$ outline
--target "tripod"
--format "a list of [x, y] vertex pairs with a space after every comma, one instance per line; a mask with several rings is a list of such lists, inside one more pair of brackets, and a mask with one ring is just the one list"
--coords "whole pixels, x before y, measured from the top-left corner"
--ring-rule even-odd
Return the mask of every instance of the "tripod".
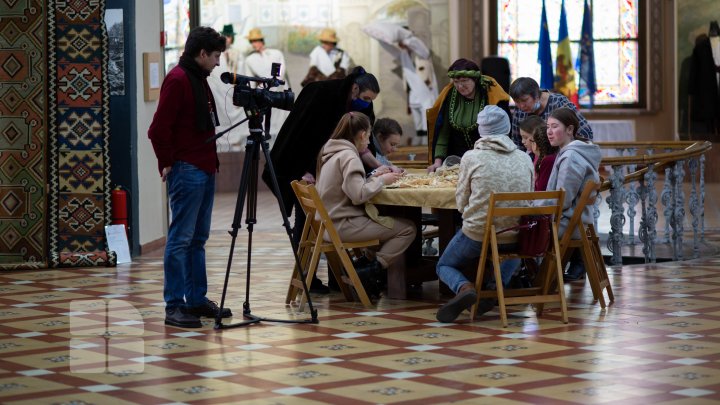
[[[311, 315], [310, 319], [295, 320], [289, 319], [272, 319], [262, 317], [252, 314], [250, 306], [250, 290], [253, 228], [257, 220], [257, 196], [259, 157], [259, 148], [263, 152], [271, 175], [273, 191], [277, 198], [283, 221], [284, 226], [291, 244], [296, 264], [302, 273], [302, 267], [297, 252], [297, 247], [292, 237], [292, 233], [287, 213], [283, 204], [279, 186], [269, 153], [269, 147], [262, 128], [263, 114], [260, 110], [246, 108], [246, 114], [249, 121], [250, 134], [246, 142], [246, 151], [233, 221], [232, 228], [229, 232], [232, 238], [219, 310], [215, 320], [215, 329], [225, 329], [247, 325], [265, 321], [288, 323], [318, 323], [317, 311], [313, 306], [305, 278], [301, 277], [303, 288], [307, 298]], [[245, 202], [247, 202], [247, 210], [245, 222], [248, 230], [248, 244], [245, 299], [243, 306], [243, 316], [246, 320], [232, 324], [223, 325], [221, 315], [224, 307], [235, 245], [242, 218]], [[266, 112], [265, 133], [269, 132], [269, 125], [270, 111]], [[213, 140], [245, 121], [245, 119], [210, 139]]]

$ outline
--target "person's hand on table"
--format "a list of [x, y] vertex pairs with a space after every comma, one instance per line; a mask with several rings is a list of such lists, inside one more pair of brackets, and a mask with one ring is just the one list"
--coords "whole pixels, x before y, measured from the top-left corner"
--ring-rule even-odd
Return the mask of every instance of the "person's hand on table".
[[392, 172], [388, 172], [379, 176], [383, 182], [384, 185], [389, 185], [393, 183], [402, 177], [403, 177], [403, 173]]
[[384, 174], [392, 172], [392, 170], [389, 166], [383, 165], [382, 165], [371, 171], [368, 175], [368, 177], [378, 177]]
[[394, 166], [390, 166], [391, 171], [395, 173], [404, 173], [405, 171], [405, 169], [401, 168], [398, 167], [393, 165]]
[[427, 172], [430, 173], [435, 172], [442, 164], [442, 159], [435, 159], [435, 163], [427, 168]]
[[305, 181], [309, 184], [315, 184], [315, 179], [314, 177], [311, 173], [307, 172], [300, 178]]

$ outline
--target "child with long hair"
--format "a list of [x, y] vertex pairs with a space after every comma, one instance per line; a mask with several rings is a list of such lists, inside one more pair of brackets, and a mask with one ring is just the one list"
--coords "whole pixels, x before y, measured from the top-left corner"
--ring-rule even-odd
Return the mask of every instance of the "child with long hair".
[[551, 145], [547, 137], [547, 127], [545, 121], [537, 115], [531, 115], [519, 123], [519, 131], [521, 136], [521, 140], [528, 152], [532, 152], [534, 159], [535, 176], [534, 191], [545, 191], [557, 154], [558, 148]]
[[[415, 238], [416, 230], [415, 225], [407, 219], [395, 218], [370, 217], [366, 210], [366, 204], [370, 199], [381, 191], [384, 185], [391, 184], [402, 177], [402, 173], [393, 172], [388, 166], [381, 166], [370, 177], [366, 177], [359, 151], [366, 149], [370, 140], [371, 125], [368, 116], [358, 112], [349, 112], [342, 116], [331, 137], [323, 147], [318, 157], [316, 188], [342, 240], [347, 242], [380, 239], [380, 247], [373, 259], [361, 260], [357, 262], [356, 269], [361, 278], [369, 295], [379, 295], [375, 285], [367, 285], [368, 275], [378, 275], [385, 278], [387, 269], [397, 257], [404, 253]], [[383, 286], [387, 280], [377, 280]]]
[[[599, 182], [599, 167], [601, 159], [600, 147], [578, 136], [579, 120], [575, 112], [567, 108], [560, 108], [553, 111], [548, 118], [547, 125], [547, 136], [551, 145], [560, 149], [557, 155], [547, 186], [547, 190], [554, 190], [565, 189], [565, 195], [562, 216], [558, 233], [562, 237], [574, 212], [577, 202], [586, 182], [590, 180]], [[565, 281], [575, 281], [585, 278], [585, 269], [578, 250], [570, 259], [570, 265], [564, 276]], [[592, 224], [594, 219], [592, 206], [586, 206], [581, 217], [583, 224]]]

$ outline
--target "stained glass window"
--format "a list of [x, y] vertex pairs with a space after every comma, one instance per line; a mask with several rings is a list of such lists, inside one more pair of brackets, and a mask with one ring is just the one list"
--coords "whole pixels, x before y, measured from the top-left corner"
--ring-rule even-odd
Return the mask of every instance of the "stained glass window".
[[[640, 5], [638, 0], [610, 0], [594, 1], [590, 0], [590, 4], [593, 11], [593, 33], [596, 79], [598, 90], [595, 96], [595, 105], [631, 105], [640, 103], [639, 69], [640, 59], [639, 36], [639, 9]], [[523, 77], [532, 77], [539, 82], [540, 74], [540, 66], [537, 61], [542, 1], [538, 0], [497, 0], [497, 54], [510, 60], [512, 78]], [[564, 0], [573, 61], [577, 58], [582, 25], [584, 0]], [[545, 0], [548, 28], [550, 33], [553, 62], [556, 55], [561, 0]], [[586, 104], [589, 100], [580, 98], [580, 104]]]

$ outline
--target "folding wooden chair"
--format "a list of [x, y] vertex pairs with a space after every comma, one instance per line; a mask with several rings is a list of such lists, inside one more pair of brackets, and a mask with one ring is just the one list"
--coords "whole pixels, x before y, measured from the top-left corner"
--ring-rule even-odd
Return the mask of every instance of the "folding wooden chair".
[[[287, 304], [296, 299], [303, 290], [300, 277], [305, 276], [308, 287], [318, 267], [320, 256], [324, 252], [328, 260], [328, 264], [344, 295], [350, 301], [354, 300], [352, 293], [348, 288], [348, 284], [353, 287], [361, 303], [367, 308], [371, 308], [372, 304], [355, 270], [353, 263], [348, 254], [348, 250], [354, 251], [355, 255], [359, 257], [360, 249], [380, 245], [379, 239], [356, 242], [342, 242], [314, 185], [310, 185], [305, 182], [293, 181], [291, 184], [294, 191], [306, 216], [305, 224], [298, 249], [298, 256], [303, 269], [294, 268], [286, 299]], [[301, 297], [301, 306], [305, 298]], [[325, 241], [326, 234], [330, 241]]]
[[[480, 298], [497, 298], [503, 327], [508, 326], [506, 306], [514, 304], [541, 304], [555, 302], [560, 304], [563, 322], [568, 323], [567, 309], [563, 286], [560, 250], [558, 239], [558, 227], [561, 216], [565, 190], [553, 191], [506, 193], [491, 193], [487, 216], [487, 221], [475, 285], [479, 300], [471, 307], [471, 320], [474, 320]], [[551, 236], [544, 257], [546, 271], [539, 271], [533, 287], [505, 290], [501, 281], [500, 262], [509, 258], [535, 259], [535, 257], [523, 255], [516, 251], [500, 251], [496, 232], [501, 231], [494, 224], [496, 219], [503, 217], [520, 217], [525, 215], [552, 215]], [[488, 260], [488, 250], [490, 252], [496, 283], [496, 291], [482, 290], [485, 271]], [[556, 291], [550, 292], [556, 278], [559, 286]], [[538, 316], [542, 316], [542, 304], [536, 307]], [[516, 206], [525, 201], [532, 205], [525, 207]]]
[[[589, 180], [585, 185], [576, 205], [574, 212], [560, 241], [560, 248], [563, 267], [567, 262], [575, 249], [581, 249], [582, 258], [595, 300], [599, 301], [602, 308], [606, 306], [603, 290], [607, 290], [609, 302], [614, 302], [614, 296], [601, 251], [598, 237], [592, 224], [582, 224], [582, 213], [587, 205], [593, 206], [599, 195], [600, 184]], [[573, 239], [576, 233], [580, 239]]]

